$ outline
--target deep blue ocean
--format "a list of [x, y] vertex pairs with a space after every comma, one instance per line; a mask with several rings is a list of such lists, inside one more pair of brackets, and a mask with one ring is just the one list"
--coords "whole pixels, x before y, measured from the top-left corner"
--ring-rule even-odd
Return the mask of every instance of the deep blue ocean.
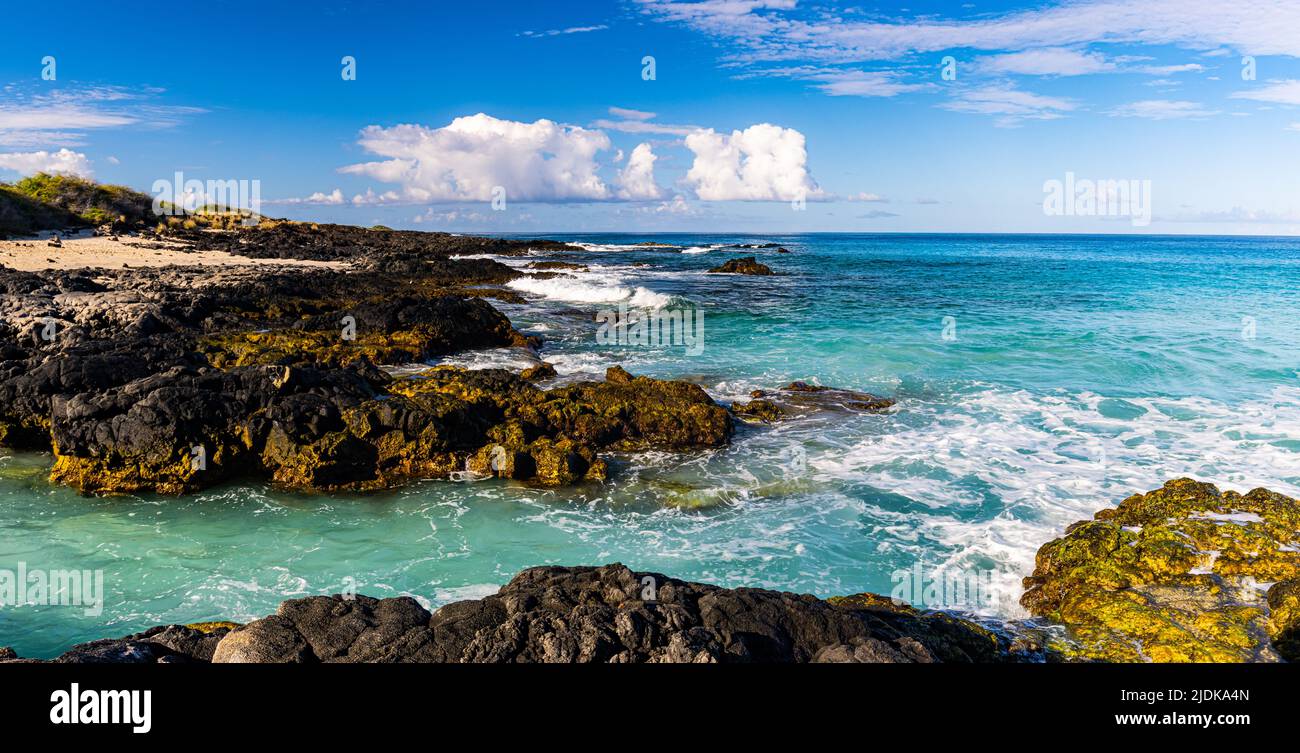
[[[732, 445], [716, 451], [686, 454], [652, 453], [615, 458], [609, 484], [570, 490], [540, 490], [502, 481], [429, 481], [379, 495], [318, 497], [285, 494], [261, 485], [231, 485], [186, 498], [85, 498], [47, 483], [48, 456], [18, 455], [0, 458], [0, 568], [102, 569], [106, 593], [102, 615], [86, 615], [79, 606], [0, 606], [0, 642], [27, 656], [55, 656], [75, 642], [137, 631], [156, 624], [261, 617], [287, 597], [355, 590], [375, 596], [409, 594], [432, 606], [491, 593], [519, 570], [532, 565], [622, 562], [637, 569], [730, 586], [749, 585], [825, 595], [892, 590], [895, 573], [916, 568], [987, 573], [1005, 597], [983, 611], [1014, 618], [1020, 578], [1032, 571], [1034, 552], [1071, 522], [1184, 474], [1243, 492], [1257, 486], [1300, 495], [1300, 239], [1092, 236], [818, 235], [551, 235], [584, 245], [582, 252], [499, 259], [514, 266], [551, 258], [589, 265], [566, 276], [512, 283], [527, 304], [497, 304], [521, 330], [547, 338], [542, 354], [566, 381], [599, 377], [616, 362], [636, 374], [692, 380], [724, 404], [797, 379], [894, 397], [898, 404], [885, 414], [822, 412], [770, 426], [739, 426]], [[595, 315], [619, 305], [702, 311], [702, 348], [598, 342]], [[458, 354], [447, 363], [521, 368], [537, 361], [523, 350]], [[779, 273], [771, 278], [705, 274], [726, 259], [752, 254]]]

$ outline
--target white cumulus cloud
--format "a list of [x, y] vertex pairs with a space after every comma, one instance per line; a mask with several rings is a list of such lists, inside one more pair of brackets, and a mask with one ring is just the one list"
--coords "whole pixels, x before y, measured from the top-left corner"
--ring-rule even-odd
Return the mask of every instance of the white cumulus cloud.
[[694, 154], [694, 161], [684, 181], [701, 200], [718, 201], [740, 200], [751, 201], [809, 199], [821, 197], [823, 193], [808, 173], [805, 137], [799, 131], [762, 122], [741, 131], [733, 131], [730, 135], [720, 134], [711, 129], [696, 131], [686, 137], [685, 144]]
[[416, 201], [491, 201], [495, 186], [505, 188], [506, 199], [522, 201], [602, 200], [611, 198], [612, 192], [597, 174], [596, 154], [611, 147], [607, 134], [543, 119], [530, 123], [503, 120], [481, 113], [456, 119], [443, 128], [430, 128], [422, 125], [370, 126], [362, 130], [358, 143], [366, 150], [389, 159], [343, 167], [341, 172], [368, 176], [383, 182], [399, 184], [402, 199]]
[[626, 166], [619, 175], [620, 198], [631, 200], [651, 200], [661, 198], [662, 193], [654, 178], [653, 169], [656, 157], [649, 143], [641, 143], [634, 148], [630, 155]]
[[0, 168], [13, 170], [23, 175], [29, 175], [41, 172], [74, 175], [85, 177], [93, 177], [93, 171], [86, 155], [63, 148], [56, 152], [43, 151], [0, 153]]

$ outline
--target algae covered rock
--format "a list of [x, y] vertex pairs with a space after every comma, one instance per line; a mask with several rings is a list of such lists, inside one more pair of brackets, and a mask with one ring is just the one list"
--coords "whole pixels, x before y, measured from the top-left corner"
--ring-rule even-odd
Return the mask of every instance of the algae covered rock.
[[186, 493], [235, 477], [267, 477], [281, 488], [308, 491], [366, 491], [392, 488], [419, 478], [448, 478], [462, 473], [507, 478], [547, 487], [606, 479], [609, 467], [598, 452], [650, 448], [686, 450], [720, 446], [728, 440], [732, 426], [727, 412], [695, 385], [614, 374], [617, 381], [579, 383], [544, 391], [508, 371], [437, 367], [397, 380], [364, 364], [350, 368], [311, 366], [180, 367], [96, 392], [54, 399], [51, 435], [56, 460], [50, 478], [88, 493]]
[[530, 381], [539, 381], [554, 378], [558, 376], [557, 372], [552, 363], [546, 362], [526, 368], [520, 374], [521, 378]]
[[732, 412], [743, 419], [769, 423], [791, 416], [806, 415], [817, 412], [864, 413], [881, 413], [895, 405], [895, 400], [864, 392], [811, 384], [801, 381], [795, 381], [777, 390], [755, 390], [750, 393], [751, 401], [733, 403]]
[[745, 420], [766, 423], [774, 423], [786, 414], [780, 407], [770, 400], [755, 399], [748, 402], [738, 401], [732, 404], [731, 409], [733, 414]]
[[1068, 657], [1110, 661], [1199, 662], [1267, 661], [1296, 656], [1296, 631], [1300, 623], [1296, 579], [1300, 577], [1300, 502], [1260, 488], [1243, 495], [1189, 479], [1176, 479], [1155, 491], [1129, 497], [1116, 508], [1099, 511], [1093, 520], [1072, 524], [1064, 536], [1041, 547], [1021, 602], [1032, 614], [1065, 624], [1070, 640], [1058, 649]]
[[476, 348], [516, 346], [527, 347], [535, 344], [511, 328], [509, 320], [481, 299], [437, 294], [428, 298], [400, 297], [369, 302], [301, 319], [290, 328], [219, 335], [205, 339], [203, 352], [211, 364], [223, 368], [261, 364], [309, 363], [346, 366], [363, 360], [376, 364], [399, 364], [421, 362], [438, 355]]

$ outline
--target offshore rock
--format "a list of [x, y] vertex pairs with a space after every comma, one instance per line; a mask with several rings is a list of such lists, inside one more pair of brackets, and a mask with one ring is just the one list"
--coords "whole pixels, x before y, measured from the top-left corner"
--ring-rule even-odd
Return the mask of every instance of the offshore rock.
[[728, 260], [722, 265], [709, 269], [709, 273], [720, 273], [767, 276], [775, 273], [764, 264], [757, 262], [756, 257], [751, 256]]
[[810, 384], [797, 380], [777, 390], [756, 390], [750, 393], [750, 398], [756, 398], [748, 403], [734, 403], [731, 411], [742, 418], [769, 423], [793, 415], [805, 415], [817, 411], [881, 413], [896, 404], [894, 400], [869, 393]]

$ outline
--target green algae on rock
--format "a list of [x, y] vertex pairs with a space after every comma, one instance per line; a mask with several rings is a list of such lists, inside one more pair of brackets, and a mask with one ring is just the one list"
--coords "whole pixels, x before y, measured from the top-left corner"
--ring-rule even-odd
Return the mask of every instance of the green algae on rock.
[[737, 401], [732, 404], [731, 409], [732, 413], [743, 420], [754, 422], [769, 423], [774, 423], [784, 416], [785, 412], [777, 405], [769, 400], [755, 399], [748, 402]]
[[[509, 478], [542, 487], [605, 480], [609, 470], [598, 451], [648, 449], [688, 450], [722, 446], [732, 433], [729, 414], [696, 385], [637, 377], [611, 369], [611, 381], [578, 383], [543, 391], [507, 370], [436, 367], [404, 379], [393, 379], [374, 369], [257, 365], [226, 369], [180, 368], [108, 390], [92, 399], [57, 400], [54, 435], [55, 464], [50, 478], [88, 493], [186, 493], [235, 476], [268, 477], [281, 488], [309, 491], [365, 491], [392, 488], [418, 478], [450, 478], [460, 474]], [[195, 463], [195, 448], [201, 448], [203, 463]]]
[[1021, 602], [1031, 613], [1066, 625], [1070, 640], [1053, 647], [1066, 657], [1085, 660], [1175, 662], [1237, 662], [1299, 659], [1300, 603], [1300, 501], [1260, 488], [1243, 495], [1186, 478], [1169, 481], [1161, 489], [1129, 497], [1116, 508], [1099, 511], [1093, 520], [1070, 525], [1064, 536], [1041, 547]]
[[731, 412], [745, 422], [771, 424], [790, 417], [823, 411], [881, 413], [895, 405], [895, 400], [864, 392], [810, 384], [797, 380], [777, 390], [755, 390], [751, 392], [749, 402], [737, 401], [732, 403]]

